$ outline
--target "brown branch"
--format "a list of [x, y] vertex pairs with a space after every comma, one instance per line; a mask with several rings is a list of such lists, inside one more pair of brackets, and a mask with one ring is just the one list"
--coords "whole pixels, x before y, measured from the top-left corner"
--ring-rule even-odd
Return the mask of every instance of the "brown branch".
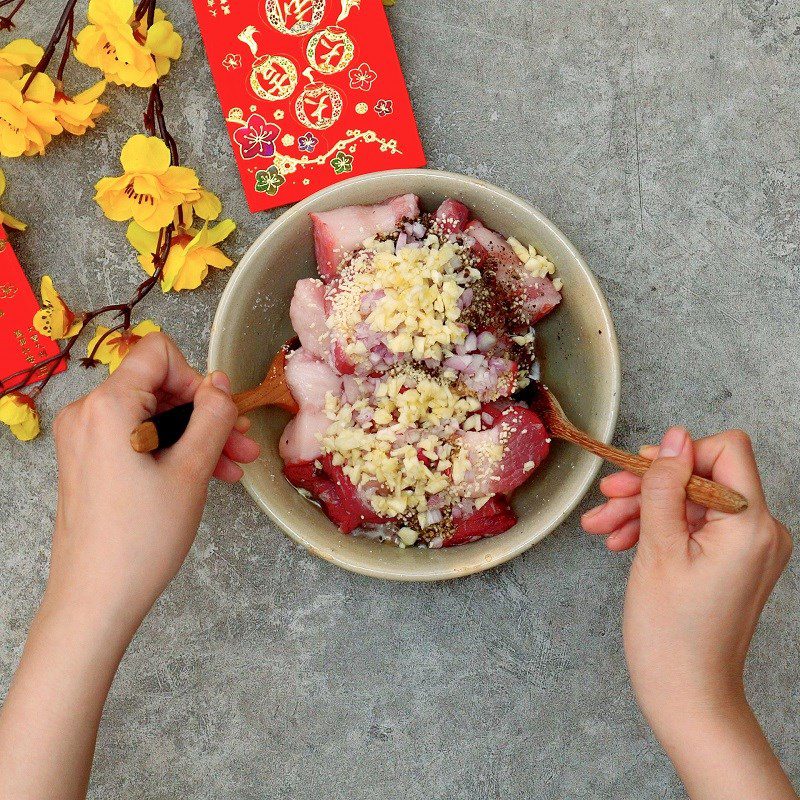
[[[122, 317], [123, 321], [105, 333], [87, 356], [92, 361], [100, 344], [111, 332], [130, 329], [132, 311], [147, 295], [161, 279], [171, 245], [172, 226], [160, 230], [157, 249], [154, 255], [154, 273], [139, 285], [130, 299], [125, 303], [112, 304], [81, 314], [82, 329], [67, 340], [59, 352], [29, 367], [11, 374], [0, 380], [0, 396], [25, 388], [40, 370], [46, 367], [47, 371], [38, 386], [29, 393], [34, 397], [41, 393], [61, 363], [69, 359], [71, 350], [90, 322], [99, 317], [116, 311], [116, 317]], [[20, 378], [14, 384], [8, 384], [16, 378]]]
[[63, 83], [63, 75], [72, 46], [73, 42], [74, 18], [74, 10], [69, 14], [66, 37], [66, 41], [57, 72], [57, 79], [59, 83]]
[[41, 59], [28, 75], [25, 83], [22, 89], [22, 94], [24, 95], [36, 75], [46, 70], [64, 33], [74, 13], [74, 10], [77, 0], [67, 0], [66, 4]]
[[[25, 388], [41, 370], [46, 368], [46, 373], [39, 384], [29, 392], [32, 397], [39, 396], [61, 363], [69, 359], [73, 347], [90, 322], [101, 316], [116, 312], [116, 318], [122, 317], [122, 322], [108, 330], [95, 345], [85, 361], [92, 362], [102, 341], [113, 332], [130, 329], [132, 315], [135, 308], [161, 280], [171, 246], [174, 224], [170, 224], [160, 230], [153, 259], [154, 273], [139, 284], [127, 302], [111, 304], [81, 314], [82, 325], [81, 330], [67, 340], [58, 353], [0, 380], [0, 396]], [[157, 135], [168, 145], [172, 164], [177, 165], [179, 161], [177, 146], [166, 125], [159, 87], [157, 82], [151, 90], [144, 116], [145, 129], [152, 135]]]
[[[16, 5], [8, 15], [0, 16], [0, 30], [11, 30], [14, 26], [13, 18], [22, 7], [27, 0], [18, 0]], [[3, 0], [0, 4], [0, 8], [6, 6], [15, 0]]]
[[164, 108], [158, 81], [151, 88], [146, 110], [144, 114], [144, 122], [145, 128], [150, 135], [158, 135], [167, 145], [170, 151], [172, 165], [178, 166], [180, 164], [177, 146], [174, 139], [168, 131], [163, 112]]

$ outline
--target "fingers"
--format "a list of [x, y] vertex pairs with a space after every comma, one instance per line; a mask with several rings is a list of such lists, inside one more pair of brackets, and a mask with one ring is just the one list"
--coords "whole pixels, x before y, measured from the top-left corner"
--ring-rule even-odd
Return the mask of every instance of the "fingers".
[[240, 417], [223, 448], [223, 452], [213, 472], [213, 477], [228, 483], [237, 483], [243, 475], [243, 471], [239, 465], [243, 463], [250, 463], [256, 459], [260, 453], [260, 446], [248, 437], [243, 435], [238, 429], [242, 420], [246, 420], [248, 424], [240, 426], [246, 429], [250, 428], [249, 421], [244, 417]]
[[632, 519], [626, 523], [609, 535], [605, 542], [606, 546], [610, 551], [617, 552], [628, 550], [637, 544], [640, 534], [640, 519]]
[[764, 494], [751, 442], [747, 434], [739, 430], [730, 430], [701, 440], [696, 446], [697, 469], [699, 474], [710, 477], [714, 480], [745, 495], [752, 507], [763, 509], [766, 505]]
[[641, 495], [641, 520], [640, 543], [658, 549], [672, 549], [688, 542], [689, 532], [686, 508], [686, 486], [691, 476], [694, 463], [693, 444], [685, 428], [670, 428], [665, 434], [655, 460], [642, 478]]
[[260, 453], [260, 447], [257, 443], [234, 428], [227, 440], [223, 449], [224, 455], [234, 462], [243, 463], [250, 463], [258, 457]]
[[230, 394], [230, 382], [223, 372], [215, 372], [203, 379], [194, 397], [194, 410], [186, 430], [178, 442], [169, 450], [163, 461], [179, 467], [188, 472], [190, 479], [208, 480], [214, 472], [238, 418], [238, 412]]
[[243, 475], [243, 470], [239, 465], [223, 454], [220, 458], [215, 467], [212, 476], [224, 482], [233, 484], [239, 481]]
[[136, 343], [117, 369], [106, 381], [106, 386], [132, 398], [138, 406], [142, 420], [155, 412], [155, 393], [174, 395], [181, 403], [191, 399], [202, 378], [186, 361], [183, 355], [171, 339], [163, 333], [151, 333]]
[[[733, 429], [694, 441], [695, 461], [694, 473], [711, 479], [739, 492], [747, 498], [751, 506], [762, 510], [767, 506], [750, 438], [744, 431]], [[649, 458], [655, 458], [658, 448], [648, 445], [640, 449], [640, 454]]]
[[631, 497], [639, 494], [641, 487], [641, 478], [629, 472], [623, 471], [608, 475], [600, 481], [599, 487], [601, 491], [605, 496], [610, 498], [617, 497]]
[[591, 534], [608, 535], [630, 520], [639, 517], [640, 509], [640, 500], [638, 496], [626, 498], [613, 498], [602, 505], [584, 514], [581, 520], [582, 526], [586, 532]]

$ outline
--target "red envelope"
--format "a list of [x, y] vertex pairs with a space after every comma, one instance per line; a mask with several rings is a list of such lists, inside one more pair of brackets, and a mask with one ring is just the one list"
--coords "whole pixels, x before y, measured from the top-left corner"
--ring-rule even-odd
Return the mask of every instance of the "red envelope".
[[[0, 224], [0, 381], [21, 370], [26, 369], [59, 351], [58, 344], [37, 332], [32, 325], [33, 316], [39, 308], [39, 304], [31, 288], [2, 226]], [[23, 376], [19, 376], [8, 381], [7, 388], [19, 385]], [[45, 377], [40, 370], [28, 383], [35, 383]], [[61, 372], [67, 366], [62, 362], [54, 372]]]
[[388, 169], [424, 166], [425, 160], [408, 95], [381, 0], [194, 0], [194, 5], [250, 210], [259, 211], [297, 201], [324, 187], [352, 176]]

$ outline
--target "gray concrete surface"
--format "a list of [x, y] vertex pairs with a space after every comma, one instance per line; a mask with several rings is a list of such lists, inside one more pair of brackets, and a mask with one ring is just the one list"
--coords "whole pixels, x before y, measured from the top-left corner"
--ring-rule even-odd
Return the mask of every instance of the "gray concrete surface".
[[[189, 561], [136, 636], [111, 692], [98, 743], [91, 798], [381, 798], [385, 800], [524, 798], [681, 798], [684, 791], [635, 706], [627, 680], [618, 626], [629, 557], [611, 555], [579, 531], [577, 513], [558, 532], [510, 565], [457, 583], [429, 586], [390, 585], [347, 574], [300, 551], [261, 515], [241, 489], [216, 486]], [[641, 2], [400, 0], [389, 12], [431, 166], [479, 175], [532, 200], [567, 233], [597, 274], [613, 309], [622, 350], [624, 392], [616, 441], [629, 449], [656, 439], [670, 422], [685, 422], [697, 435], [736, 425], [752, 430], [771, 502], [789, 526], [799, 526], [800, 431], [798, 424], [800, 229], [799, 5], [792, 0]], [[4, 163], [11, 187], [4, 203], [32, 226], [16, 246], [34, 283], [47, 271], [81, 304], [95, 305], [140, 280], [118, 225], [106, 221], [91, 201], [91, 183], [114, 170], [121, 142], [138, 129], [143, 91], [114, 89], [109, 94], [112, 111], [93, 136], [57, 143], [45, 158]], [[0, 433], [0, 693], [12, 675], [45, 579], [56, 489], [51, 437], [23, 445]], [[247, 212], [191, 8], [169, 1], [186, 53], [166, 82], [167, 114], [187, 163], [194, 164], [240, 226], [234, 248], [239, 255], [272, 216]], [[751, 699], [782, 760], [800, 785], [798, 559], [779, 582], [757, 634], [748, 667]], [[200, 366], [207, 346], [210, 319], [227, 277], [217, 274], [199, 292], [178, 297], [153, 296], [147, 307]], [[95, 383], [99, 375], [75, 370], [54, 383], [44, 402], [45, 418]], [[18, 17], [20, 32], [43, 40], [59, 12], [53, 0], [28, 6]]]

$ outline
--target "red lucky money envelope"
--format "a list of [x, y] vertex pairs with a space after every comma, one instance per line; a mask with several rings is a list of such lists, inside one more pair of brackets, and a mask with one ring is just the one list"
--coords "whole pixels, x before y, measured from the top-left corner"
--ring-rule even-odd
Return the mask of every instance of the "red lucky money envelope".
[[295, 202], [326, 186], [355, 175], [390, 169], [423, 166], [425, 161], [410, 102], [381, 0], [193, 0], [195, 9], [250, 210], [259, 211]]
[[[4, 381], [10, 376], [58, 353], [59, 348], [57, 343], [40, 334], [32, 325], [33, 316], [39, 309], [39, 304], [8, 240], [5, 230], [0, 224], [0, 381]], [[4, 388], [10, 388], [23, 384], [24, 374], [8, 381]], [[39, 370], [27, 383], [35, 383], [43, 378], [45, 370]], [[62, 362], [54, 372], [61, 372], [67, 366]]]

